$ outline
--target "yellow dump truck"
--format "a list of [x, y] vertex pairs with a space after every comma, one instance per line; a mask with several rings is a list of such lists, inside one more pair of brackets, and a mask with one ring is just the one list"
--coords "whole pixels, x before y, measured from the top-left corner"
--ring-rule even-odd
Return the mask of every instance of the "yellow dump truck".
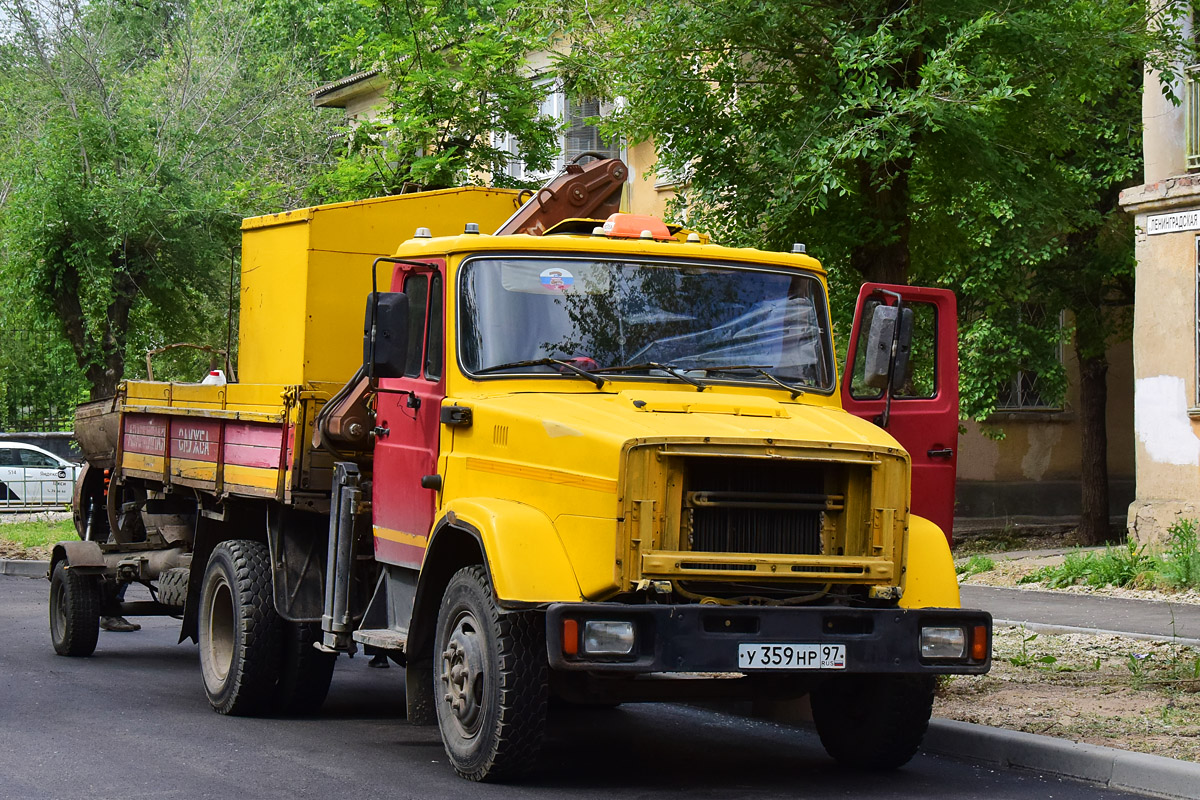
[[[936, 675], [983, 673], [990, 665], [991, 619], [985, 612], [961, 609], [946, 533], [911, 507], [914, 455], [878, 423], [928, 432], [920, 413], [945, 415], [953, 363], [952, 296], [900, 287], [866, 288], [850, 346], [854, 378], [838, 379], [824, 271], [800, 246], [787, 253], [725, 248], [651, 218], [616, 213], [625, 166], [605, 160], [576, 168], [531, 198], [501, 190], [456, 189], [305, 209], [244, 221], [237, 380], [215, 385], [127, 380], [116, 398], [80, 408], [76, 427], [89, 462], [74, 504], [81, 539], [55, 546], [50, 571], [52, 640], [63, 656], [91, 655], [101, 614], [174, 614], [182, 619], [180, 640], [197, 641], [204, 689], [213, 708], [225, 714], [314, 713], [326, 696], [337, 655], [365, 648], [405, 666], [409, 722], [438, 725], [453, 768], [469, 780], [513, 778], [535, 764], [551, 697], [567, 705], [712, 698], [808, 698], [827, 752], [846, 764], [894, 768], [912, 757], [928, 725]], [[945, 462], [953, 441], [916, 444], [922, 459]], [[123, 601], [129, 583], [148, 586], [153, 601]]]

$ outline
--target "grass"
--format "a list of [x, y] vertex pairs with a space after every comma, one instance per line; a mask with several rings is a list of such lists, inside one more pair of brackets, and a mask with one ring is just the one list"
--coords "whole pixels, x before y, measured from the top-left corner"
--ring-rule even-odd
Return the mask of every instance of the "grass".
[[960, 577], [965, 578], [984, 572], [990, 571], [995, 568], [995, 563], [992, 559], [982, 555], [972, 555], [966, 562], [956, 565], [955, 570]]
[[36, 521], [0, 524], [0, 539], [17, 543], [25, 547], [43, 547], [50, 546], [59, 541], [78, 538], [72, 520], [63, 520], [55, 522]]
[[1173, 589], [1179, 590], [1200, 589], [1200, 536], [1197, 531], [1197, 520], [1180, 519], [1169, 528], [1166, 546], [1161, 552], [1150, 551], [1145, 545], [1139, 546], [1133, 540], [1122, 546], [1107, 546], [1103, 553], [1077, 551], [1066, 554], [1062, 564], [1044, 567], [1021, 578], [1020, 583], [1040, 583], [1054, 590], [1075, 585]]

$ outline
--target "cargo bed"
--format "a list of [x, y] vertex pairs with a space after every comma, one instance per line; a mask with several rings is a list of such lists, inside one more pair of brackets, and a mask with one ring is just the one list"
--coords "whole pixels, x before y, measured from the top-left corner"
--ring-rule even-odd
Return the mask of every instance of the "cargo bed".
[[330, 384], [312, 384], [308, 387], [265, 384], [208, 385], [129, 381], [115, 404], [121, 415], [117, 438], [115, 461], [120, 478], [135, 477], [173, 487], [187, 487], [217, 496], [230, 495], [270, 498], [286, 504], [310, 505], [330, 490], [331, 456], [311, 448], [312, 425], [318, 410], [340, 387]]

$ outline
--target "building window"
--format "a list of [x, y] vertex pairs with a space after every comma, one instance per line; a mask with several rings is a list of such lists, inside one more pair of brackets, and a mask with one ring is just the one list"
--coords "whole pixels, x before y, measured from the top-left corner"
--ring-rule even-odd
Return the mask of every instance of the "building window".
[[[560, 148], [550, 169], [545, 173], [528, 170], [518, 156], [518, 144], [515, 137], [510, 134], [503, 134], [501, 148], [513, 154], [506, 171], [508, 175], [518, 180], [545, 181], [556, 175], [583, 153], [595, 153], [607, 158], [618, 158], [622, 156], [622, 146], [619, 140], [608, 142], [603, 139], [598, 128], [594, 125], [587, 124], [587, 119], [599, 116], [608, 109], [597, 100], [577, 100], [569, 98], [557, 87], [548, 92], [540, 107], [542, 115], [559, 121], [561, 127]], [[546, 81], [544, 85], [551, 86], [552, 81]]]
[[[1061, 410], [1061, 404], [1053, 403], [1044, 396], [1039, 384], [1044, 387], [1045, 382], [1035, 370], [1019, 370], [1001, 392], [996, 405], [997, 411], [1046, 411]], [[1029, 303], [1022, 305], [1020, 312], [1023, 323], [1032, 327], [1040, 328], [1053, 323], [1051, 318], [1055, 317], [1060, 332], [1063, 324], [1062, 314], [1053, 315], [1040, 304]], [[1061, 363], [1063, 356], [1061, 335], [1055, 347], [1057, 360]]]
[[1193, 65], [1186, 70], [1184, 89], [1186, 158], [1186, 165], [1188, 170], [1200, 169], [1200, 65]]

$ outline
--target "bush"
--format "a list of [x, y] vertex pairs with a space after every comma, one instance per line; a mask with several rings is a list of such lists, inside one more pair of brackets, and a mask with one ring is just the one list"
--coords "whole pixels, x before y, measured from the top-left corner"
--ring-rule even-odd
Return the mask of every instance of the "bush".
[[1159, 572], [1166, 583], [1173, 588], [1182, 589], [1200, 588], [1200, 538], [1197, 531], [1197, 521], [1190, 519], [1178, 519], [1168, 530], [1169, 537]]

